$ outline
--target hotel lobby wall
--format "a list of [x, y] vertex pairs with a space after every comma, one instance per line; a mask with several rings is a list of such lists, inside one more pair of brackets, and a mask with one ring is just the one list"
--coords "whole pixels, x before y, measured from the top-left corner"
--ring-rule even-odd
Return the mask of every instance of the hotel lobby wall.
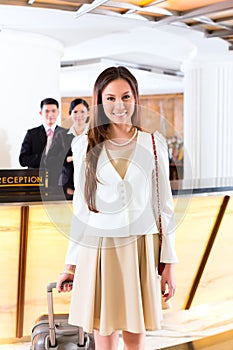
[[[47, 204], [37, 203], [29, 204], [29, 223], [27, 253], [25, 292], [23, 335], [28, 337], [37, 317], [47, 312], [46, 289], [47, 283], [55, 281], [63, 267], [68, 241], [67, 236], [69, 231], [72, 214], [71, 204], [67, 202], [53, 202]], [[176, 294], [172, 302], [173, 308], [170, 310], [182, 309], [190, 289], [204, 249], [223, 198], [223, 193], [211, 195], [198, 195], [191, 197], [186, 196], [174, 197], [175, 210], [177, 219], [176, 238], [176, 245], [179, 261], [176, 267], [177, 285]], [[0, 216], [1, 227], [0, 234], [0, 273], [3, 286], [0, 291], [0, 341], [15, 337], [16, 326], [16, 308], [18, 277], [19, 230], [20, 226], [20, 205], [12, 204], [1, 205]], [[214, 303], [220, 303], [225, 300], [232, 298], [232, 291], [230, 287], [233, 282], [233, 271], [232, 248], [233, 242], [232, 229], [233, 201], [232, 196], [225, 214], [198, 289], [192, 305], [204, 305]], [[70, 294], [61, 295], [55, 292], [55, 312], [68, 312]]]
[[18, 31], [3, 29], [0, 33], [0, 48], [1, 52], [0, 59], [0, 106], [1, 114], [0, 143], [1, 151], [0, 168], [19, 168], [19, 164], [18, 160], [21, 144], [26, 133], [27, 129], [34, 127], [41, 124], [42, 120], [39, 114], [41, 100], [47, 97], [53, 97], [60, 100], [59, 80], [60, 72], [60, 60], [63, 53], [63, 46], [57, 41], [46, 36]]

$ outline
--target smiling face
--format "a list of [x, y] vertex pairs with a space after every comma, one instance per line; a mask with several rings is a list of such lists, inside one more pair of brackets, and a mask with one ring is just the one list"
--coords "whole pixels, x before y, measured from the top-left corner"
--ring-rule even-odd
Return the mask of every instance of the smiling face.
[[44, 123], [48, 125], [50, 127], [56, 123], [57, 118], [59, 114], [59, 111], [56, 105], [50, 104], [44, 104], [40, 112], [40, 114], [43, 118], [44, 119]]
[[131, 119], [135, 109], [135, 100], [132, 89], [129, 84], [125, 79], [120, 78], [110, 82], [102, 91], [102, 98], [103, 108], [106, 115], [111, 123], [117, 124], [121, 123], [126, 124], [131, 124]]
[[84, 104], [80, 103], [81, 104], [76, 105], [73, 109], [71, 113], [71, 116], [74, 123], [77, 127], [82, 127], [84, 128], [89, 114], [88, 110]]

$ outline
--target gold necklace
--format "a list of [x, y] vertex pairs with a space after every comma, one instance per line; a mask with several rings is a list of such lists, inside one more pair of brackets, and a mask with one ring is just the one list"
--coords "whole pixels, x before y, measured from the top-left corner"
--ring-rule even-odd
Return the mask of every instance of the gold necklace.
[[111, 144], [115, 146], [122, 147], [127, 145], [133, 141], [133, 140], [136, 136], [138, 132], [138, 130], [139, 129], [135, 128], [135, 131], [132, 137], [124, 143], [119, 143], [115, 142], [110, 139], [107, 140], [111, 143]]

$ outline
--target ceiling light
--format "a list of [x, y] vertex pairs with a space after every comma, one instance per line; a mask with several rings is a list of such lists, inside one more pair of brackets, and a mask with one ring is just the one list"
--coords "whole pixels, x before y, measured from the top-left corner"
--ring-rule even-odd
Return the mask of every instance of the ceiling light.
[[157, 7], [147, 6], [133, 6], [131, 10], [130, 8], [127, 12], [127, 13], [142, 12], [154, 14], [169, 16], [171, 16], [175, 13], [173, 13], [172, 12], [162, 8], [155, 6]]
[[198, 17], [193, 17], [194, 20], [198, 22], [200, 22], [206, 24], [215, 24], [215, 22], [210, 18], [205, 16], [202, 16]]
[[141, 7], [139, 11], [146, 12], [150, 12], [150, 13], [163, 15], [170, 16], [174, 14], [170, 11], [169, 11], [166, 9], [160, 7], [154, 6], [152, 6], [148, 5], [150, 6]]
[[148, 21], [148, 19], [142, 15], [134, 13], [129, 12], [125, 12], [127, 13], [121, 15], [122, 17], [126, 17], [127, 18], [141, 20]]
[[107, 0], [95, 0], [90, 4], [83, 4], [78, 10], [75, 14], [75, 18], [77, 18], [89, 12], [106, 3], [107, 2], [109, 1]]
[[152, 6], [166, 1], [167, 0], [156, 0], [148, 4], [148, 6]]

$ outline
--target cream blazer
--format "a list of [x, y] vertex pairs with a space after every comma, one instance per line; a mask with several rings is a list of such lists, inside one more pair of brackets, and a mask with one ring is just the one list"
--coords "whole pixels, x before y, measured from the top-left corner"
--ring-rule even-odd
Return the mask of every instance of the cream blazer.
[[[75, 190], [73, 200], [73, 218], [71, 227], [69, 248], [66, 257], [66, 263], [75, 265], [80, 245], [87, 244], [91, 244], [100, 237], [128, 237], [136, 235], [151, 234], [158, 233], [157, 196], [155, 177], [155, 163], [151, 137], [149, 133], [139, 131], [136, 146], [123, 180], [109, 160], [106, 150], [104, 145], [99, 157], [97, 167], [97, 175], [98, 179], [96, 195], [96, 205], [99, 212], [95, 213], [89, 210], [84, 199], [85, 171], [85, 160], [87, 145], [87, 136], [83, 135], [75, 139], [72, 145], [74, 168], [74, 182]], [[169, 179], [169, 164], [166, 140], [158, 132], [154, 132], [158, 158], [159, 182], [163, 235], [161, 255], [161, 261], [169, 263], [177, 262], [174, 246], [174, 231], [175, 227], [174, 218], [173, 201]]]

